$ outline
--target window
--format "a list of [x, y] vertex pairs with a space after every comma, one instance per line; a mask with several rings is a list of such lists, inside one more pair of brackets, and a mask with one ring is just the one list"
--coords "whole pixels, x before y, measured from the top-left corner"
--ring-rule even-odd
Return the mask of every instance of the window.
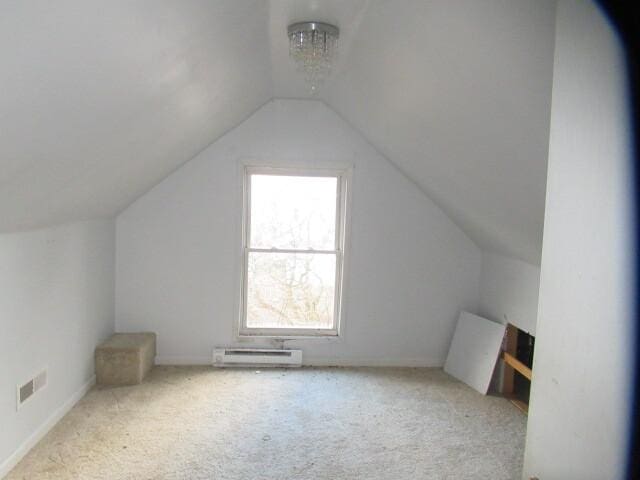
[[341, 290], [343, 273], [347, 177], [344, 171], [298, 170], [247, 167], [245, 171], [244, 224], [244, 267], [242, 301], [241, 335], [287, 336], [338, 335], [341, 305]]

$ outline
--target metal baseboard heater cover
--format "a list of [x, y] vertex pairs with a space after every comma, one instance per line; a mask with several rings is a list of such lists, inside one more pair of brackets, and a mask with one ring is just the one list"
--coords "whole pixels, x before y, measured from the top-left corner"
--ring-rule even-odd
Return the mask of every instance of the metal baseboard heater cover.
[[276, 366], [299, 367], [302, 363], [302, 350], [265, 349], [243, 348], [215, 348], [213, 354], [213, 366], [253, 366], [257, 365], [266, 366]]

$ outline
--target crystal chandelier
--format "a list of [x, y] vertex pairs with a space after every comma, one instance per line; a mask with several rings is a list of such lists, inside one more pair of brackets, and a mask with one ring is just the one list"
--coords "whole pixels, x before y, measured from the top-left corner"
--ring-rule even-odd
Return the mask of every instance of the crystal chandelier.
[[304, 74], [305, 80], [309, 85], [312, 93], [316, 91], [318, 87], [330, 73], [334, 56], [337, 50], [337, 41], [339, 34], [339, 29], [335, 26], [325, 23], [310, 21], [291, 24], [288, 28], [290, 55], [294, 60], [298, 70]]

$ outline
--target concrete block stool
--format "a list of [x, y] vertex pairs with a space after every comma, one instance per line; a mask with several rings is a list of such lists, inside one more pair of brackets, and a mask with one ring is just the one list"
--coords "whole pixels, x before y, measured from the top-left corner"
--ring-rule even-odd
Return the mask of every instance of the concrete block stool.
[[116, 333], [96, 348], [95, 353], [96, 383], [100, 385], [133, 385], [141, 383], [144, 378], [153, 366], [156, 353], [156, 333]]

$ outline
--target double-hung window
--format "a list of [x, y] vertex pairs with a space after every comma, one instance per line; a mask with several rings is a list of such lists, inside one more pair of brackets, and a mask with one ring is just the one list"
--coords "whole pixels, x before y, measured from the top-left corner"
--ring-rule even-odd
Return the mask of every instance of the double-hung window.
[[346, 171], [310, 170], [246, 167], [244, 182], [244, 225], [243, 232], [244, 252], [242, 306], [240, 334], [274, 336], [335, 336], [339, 333], [344, 256], [347, 185]]

